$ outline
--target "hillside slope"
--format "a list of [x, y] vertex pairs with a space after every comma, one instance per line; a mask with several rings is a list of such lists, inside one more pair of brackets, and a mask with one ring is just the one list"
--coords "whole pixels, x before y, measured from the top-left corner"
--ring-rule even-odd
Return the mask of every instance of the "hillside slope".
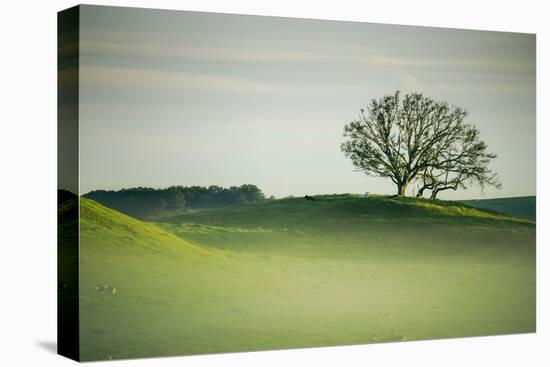
[[[221, 278], [219, 271], [227, 266], [225, 256], [215, 249], [208, 249], [176, 236], [151, 223], [143, 222], [103, 206], [89, 199], [80, 198], [80, 331], [82, 360], [109, 359], [115, 357], [143, 356], [161, 353], [153, 351], [147, 352], [151, 342], [156, 343], [171, 337], [169, 325], [159, 331], [159, 323], [168, 322], [177, 326], [178, 331], [182, 326], [177, 321], [185, 322], [186, 316], [181, 313], [181, 307], [190, 297], [195, 303], [212, 296], [200, 293], [203, 286], [210, 283], [209, 292], [218, 293], [216, 279]], [[180, 310], [175, 318], [172, 308]]]
[[159, 252], [193, 254], [195, 255], [208, 252], [172, 234], [161, 229], [153, 224], [141, 221], [108, 208], [90, 199], [80, 198], [80, 225], [82, 246], [102, 246], [102, 249], [114, 246], [126, 246], [131, 247], [131, 251]]
[[315, 201], [284, 199], [202, 211], [171, 218], [169, 222], [147, 224], [85, 199], [81, 201], [80, 296], [82, 360], [275, 349], [527, 332], [535, 329], [535, 226], [532, 222], [480, 210], [460, 204], [384, 197], [360, 198], [349, 195], [317, 196]]
[[351, 194], [323, 195], [315, 196], [315, 201], [309, 201], [302, 198], [295, 198], [272, 200], [188, 213], [163, 219], [164, 222], [176, 222], [180, 220], [201, 220], [222, 223], [245, 223], [249, 225], [255, 223], [273, 226], [286, 225], [290, 226], [307, 224], [324, 226], [328, 220], [338, 222], [407, 221], [430, 220], [436, 220], [440, 222], [453, 222], [466, 220], [483, 222], [488, 221], [493, 223], [497, 221], [519, 223], [528, 223], [529, 221], [494, 212], [456, 202], [450, 201], [419, 199], [408, 197], [399, 197], [372, 195], [366, 198]]
[[[240, 248], [252, 251], [293, 251], [300, 247], [308, 246], [310, 257], [317, 251], [333, 253], [337, 256], [354, 256], [354, 251], [361, 251], [373, 246], [384, 253], [391, 249], [390, 243], [409, 243], [418, 246], [437, 246], [433, 251], [440, 251], [446, 249], [440, 244], [455, 240], [474, 246], [480, 243], [486, 243], [486, 236], [498, 240], [507, 236], [521, 236], [534, 233], [534, 223], [529, 221], [475, 208], [456, 202], [374, 196], [367, 199], [349, 195], [316, 196], [316, 201], [307, 201], [301, 198], [285, 199], [200, 211], [168, 218], [158, 225], [181, 236], [224, 249], [229, 243], [233, 250]], [[238, 237], [240, 241], [225, 241], [227, 237]], [[270, 246], [258, 246], [259, 242]]]
[[526, 196], [524, 197], [503, 198], [493, 199], [470, 200], [460, 201], [460, 202], [476, 208], [486, 209], [512, 216], [521, 218], [525, 218], [535, 222], [536, 218], [536, 196]]

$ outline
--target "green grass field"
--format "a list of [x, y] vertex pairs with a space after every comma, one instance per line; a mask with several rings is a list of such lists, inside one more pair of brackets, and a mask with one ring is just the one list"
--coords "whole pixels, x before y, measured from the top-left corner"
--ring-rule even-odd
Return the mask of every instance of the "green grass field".
[[535, 331], [535, 224], [531, 221], [509, 217], [450, 202], [374, 196], [367, 199], [349, 195], [316, 196], [315, 202], [302, 199], [282, 199], [189, 213], [154, 223], [139, 221], [87, 199], [81, 199], [80, 296], [81, 360], [129, 358], [353, 344], [530, 332]]

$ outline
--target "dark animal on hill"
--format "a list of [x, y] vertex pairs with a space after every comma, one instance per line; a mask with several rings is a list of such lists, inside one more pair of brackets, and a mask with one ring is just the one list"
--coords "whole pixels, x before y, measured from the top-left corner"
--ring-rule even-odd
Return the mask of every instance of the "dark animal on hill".
[[307, 195], [305, 195], [304, 199], [308, 201], [315, 201], [315, 198], [311, 196]]

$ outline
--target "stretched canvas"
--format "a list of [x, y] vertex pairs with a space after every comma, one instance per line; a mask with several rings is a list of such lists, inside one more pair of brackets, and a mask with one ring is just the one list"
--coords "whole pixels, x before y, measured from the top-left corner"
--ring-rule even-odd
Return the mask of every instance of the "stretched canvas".
[[83, 361], [331, 346], [535, 332], [535, 35], [527, 34], [241, 15], [81, 5], [58, 13], [58, 350], [61, 355]]

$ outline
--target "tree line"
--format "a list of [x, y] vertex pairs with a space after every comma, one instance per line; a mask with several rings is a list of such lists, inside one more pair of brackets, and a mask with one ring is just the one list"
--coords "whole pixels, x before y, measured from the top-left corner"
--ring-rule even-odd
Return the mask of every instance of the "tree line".
[[264, 194], [257, 186], [246, 184], [239, 186], [232, 186], [228, 188], [212, 185], [207, 187], [199, 186], [173, 186], [163, 189], [158, 189], [142, 187], [121, 189], [117, 191], [107, 190], [97, 190], [86, 193], [84, 197], [94, 200], [108, 207], [129, 215], [140, 218], [154, 217], [164, 214], [182, 212], [189, 209], [199, 209], [221, 207], [231, 205], [261, 201], [266, 199]]
[[410, 185], [416, 185], [416, 196], [421, 197], [428, 193], [430, 198], [435, 199], [439, 193], [448, 190], [466, 189], [469, 185], [502, 187], [497, 175], [489, 167], [489, 162], [498, 156], [487, 151], [487, 144], [480, 139], [480, 133], [476, 126], [465, 122], [468, 113], [465, 109], [432, 99], [420, 93], [407, 94], [402, 98], [399, 91], [379, 99], [373, 99], [366, 109], [361, 109], [359, 118], [344, 126], [344, 141], [341, 145], [341, 149], [357, 169], [369, 175], [390, 179], [396, 187], [396, 195], [405, 196]]

